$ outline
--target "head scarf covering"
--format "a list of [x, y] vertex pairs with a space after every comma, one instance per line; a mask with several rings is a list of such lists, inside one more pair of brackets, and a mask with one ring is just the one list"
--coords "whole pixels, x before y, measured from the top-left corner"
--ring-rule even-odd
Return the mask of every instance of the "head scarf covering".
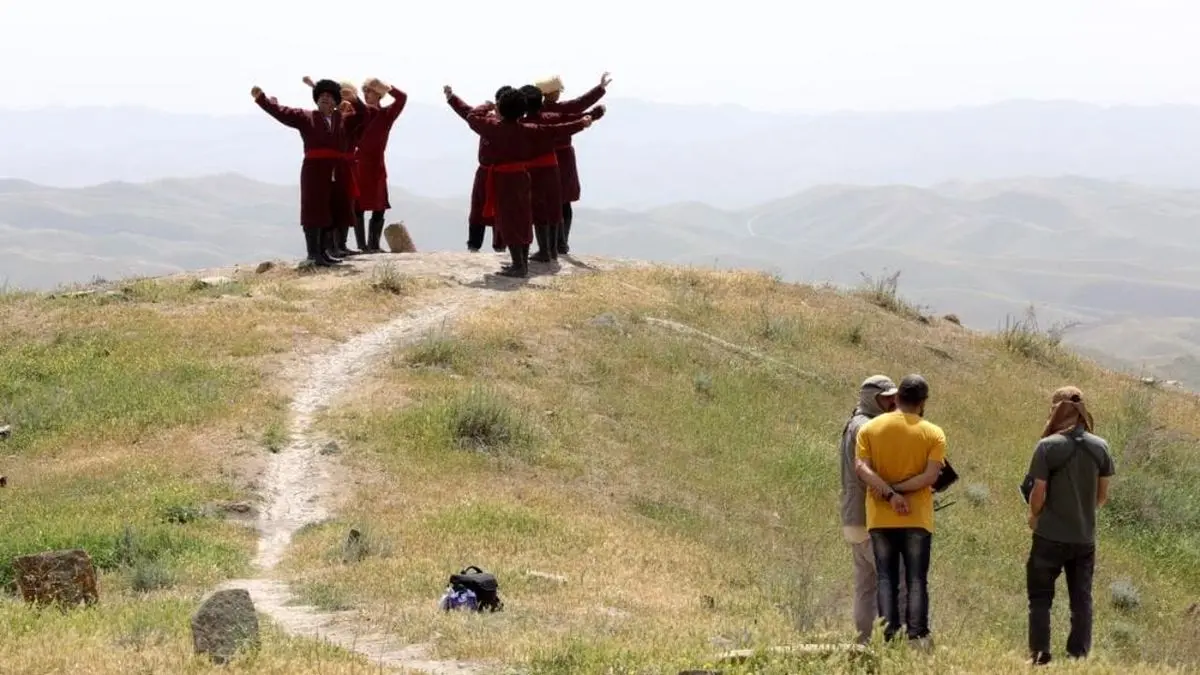
[[897, 387], [890, 378], [882, 375], [875, 375], [865, 380], [860, 387], [859, 398], [855, 414], [863, 414], [869, 417], [876, 417], [884, 412], [881, 408], [877, 399], [879, 395], [891, 396], [897, 394]]
[[1043, 429], [1042, 438], [1057, 434], [1067, 434], [1081, 425], [1090, 433], [1093, 429], [1093, 419], [1084, 402], [1082, 392], [1079, 388], [1072, 386], [1065, 386], [1056, 390], [1052, 396], [1052, 412]]

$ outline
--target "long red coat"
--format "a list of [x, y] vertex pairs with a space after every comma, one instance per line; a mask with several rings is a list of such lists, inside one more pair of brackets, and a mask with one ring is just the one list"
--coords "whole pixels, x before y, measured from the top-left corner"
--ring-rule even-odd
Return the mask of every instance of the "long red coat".
[[[581, 188], [575, 152], [569, 135], [558, 144], [556, 151], [558, 159], [561, 189], [563, 204], [580, 200]], [[598, 102], [606, 93], [606, 88], [598, 85], [578, 98], [565, 101], [545, 102], [542, 109], [542, 113], [583, 113]]]
[[553, 139], [565, 132], [576, 132], [586, 127], [582, 120], [566, 124], [546, 125], [514, 121], [504, 121], [487, 110], [474, 109], [465, 117], [469, 126], [487, 142], [489, 157], [495, 160], [487, 169], [489, 175], [485, 175], [485, 204], [484, 217], [488, 215], [488, 205], [494, 206], [495, 227], [500, 228], [504, 243], [510, 246], [529, 246], [533, 240], [533, 218], [530, 194], [530, 180], [525, 164], [537, 143]]
[[[562, 132], [551, 138], [537, 139], [531, 146], [527, 165], [531, 183], [531, 205], [535, 225], [558, 226], [563, 224], [563, 203], [560, 171], [556, 149], [565, 140], [569, 143], [573, 132]], [[576, 121], [582, 118], [583, 114], [540, 112], [526, 118], [526, 121], [538, 124], [559, 124]]]
[[[478, 149], [478, 159], [479, 165], [476, 170], [472, 188], [468, 221], [469, 225], [476, 226], [492, 226], [495, 218], [483, 216], [487, 171], [487, 167], [495, 163], [496, 159], [490, 147], [486, 138], [480, 135]], [[453, 111], [466, 121], [471, 114], [485, 114], [494, 109], [494, 105], [488, 104], [472, 107], [456, 95], [453, 94], [446, 99]]]
[[353, 102], [357, 114], [345, 117], [337, 110], [327, 119], [318, 111], [281, 106], [262, 94], [255, 99], [258, 106], [282, 124], [297, 130], [301, 137], [305, 153], [300, 172], [300, 225], [306, 229], [320, 229], [352, 226], [355, 219], [353, 208], [356, 190], [353, 170], [352, 139], [366, 116], [366, 106], [360, 101]]
[[388, 192], [385, 152], [392, 126], [405, 107], [407, 100], [406, 93], [392, 86], [389, 92], [394, 101], [386, 106], [367, 106], [368, 111], [357, 142], [356, 157], [357, 182], [359, 193], [357, 206], [359, 211], [383, 211], [391, 208]]

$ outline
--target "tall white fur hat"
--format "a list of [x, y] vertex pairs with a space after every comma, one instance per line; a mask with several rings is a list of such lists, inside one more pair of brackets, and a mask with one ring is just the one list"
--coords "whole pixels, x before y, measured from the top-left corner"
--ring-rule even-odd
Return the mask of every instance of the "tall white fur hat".
[[545, 94], [550, 94], [556, 92], [560, 92], [564, 91], [562, 80], [557, 74], [551, 77], [537, 81], [534, 85]]

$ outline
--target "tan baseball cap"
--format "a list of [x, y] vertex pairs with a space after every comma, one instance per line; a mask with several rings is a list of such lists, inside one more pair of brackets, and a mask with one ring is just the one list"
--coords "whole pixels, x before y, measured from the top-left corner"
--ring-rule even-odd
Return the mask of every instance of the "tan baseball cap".
[[898, 387], [891, 379], [883, 375], [875, 375], [866, 379], [862, 384], [859, 390], [864, 392], [875, 389], [876, 395], [890, 396], [898, 394]]

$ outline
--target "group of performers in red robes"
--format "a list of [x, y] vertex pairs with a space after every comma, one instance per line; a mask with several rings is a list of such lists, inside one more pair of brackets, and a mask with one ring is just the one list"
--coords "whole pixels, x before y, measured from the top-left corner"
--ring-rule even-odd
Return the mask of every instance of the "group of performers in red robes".
[[[304, 153], [300, 177], [301, 225], [305, 235], [307, 256], [302, 266], [328, 267], [342, 264], [346, 256], [382, 252], [380, 240], [384, 227], [384, 213], [389, 207], [386, 166], [384, 156], [391, 128], [407, 102], [406, 93], [373, 77], [362, 85], [364, 101], [360, 99], [353, 84], [325, 79], [314, 82], [306, 76], [303, 81], [311, 87], [316, 110], [306, 110], [282, 106], [256, 86], [250, 92], [257, 104], [277, 121], [298, 131], [303, 141]], [[357, 250], [347, 249], [348, 233], [354, 228]], [[393, 100], [386, 107], [379, 104], [389, 93]], [[371, 211], [369, 231], [364, 221], [366, 211]]]
[[[492, 227], [492, 248], [500, 252], [508, 248], [514, 262], [502, 274], [522, 276], [528, 273], [528, 262], [555, 262], [560, 254], [569, 254], [569, 237], [573, 216], [572, 203], [579, 200], [581, 191], [572, 136], [603, 115], [604, 107], [595, 105], [604, 95], [611, 80], [606, 72], [598, 85], [576, 99], [559, 100], [564, 90], [561, 78], [556, 76], [515, 90], [507, 85], [496, 91], [495, 100], [473, 107], [465, 103], [448, 86], [444, 90], [450, 107], [480, 135], [477, 168], [471, 197], [468, 249], [476, 252], [482, 247], [485, 227]], [[515, 148], [506, 148], [493, 142], [495, 123], [506, 119], [500, 108], [500, 100], [506, 97], [515, 122], [524, 130]], [[530, 218], [526, 219], [523, 201], [499, 214], [499, 203], [513, 201], [496, 187], [523, 181], [522, 172], [528, 176]], [[530, 230], [538, 243], [538, 252], [528, 256]], [[586, 118], [590, 119], [581, 128], [574, 124]], [[516, 114], [523, 101], [524, 113]], [[480, 118], [491, 120], [492, 124], [481, 123]]]
[[[455, 95], [449, 85], [443, 89], [449, 104], [479, 136], [479, 161], [470, 202], [468, 249], [479, 251], [486, 226], [493, 228], [493, 249], [508, 249], [512, 262], [498, 273], [507, 277], [527, 277], [530, 261], [556, 264], [559, 254], [568, 254], [573, 203], [581, 196], [572, 137], [605, 114], [605, 107], [596, 104], [604, 95], [611, 78], [605, 73], [599, 85], [576, 99], [561, 101], [563, 84], [558, 76], [518, 88], [500, 87], [493, 100], [472, 108]], [[306, 76], [317, 109], [305, 110], [281, 106], [257, 86], [250, 91], [257, 104], [277, 121], [300, 132], [304, 148], [300, 182], [302, 228], [305, 234], [307, 257], [302, 266], [333, 266], [343, 263], [346, 256], [378, 252], [385, 210], [389, 209], [385, 152], [391, 128], [407, 102], [407, 94], [372, 77], [362, 85], [364, 103], [351, 83], [324, 79], [314, 82]], [[349, 228], [354, 228], [358, 252], [346, 248]], [[372, 212], [367, 233], [363, 222], [366, 210]], [[379, 104], [389, 93], [393, 100], [387, 107]], [[528, 250], [535, 239], [539, 249], [531, 256]]]

